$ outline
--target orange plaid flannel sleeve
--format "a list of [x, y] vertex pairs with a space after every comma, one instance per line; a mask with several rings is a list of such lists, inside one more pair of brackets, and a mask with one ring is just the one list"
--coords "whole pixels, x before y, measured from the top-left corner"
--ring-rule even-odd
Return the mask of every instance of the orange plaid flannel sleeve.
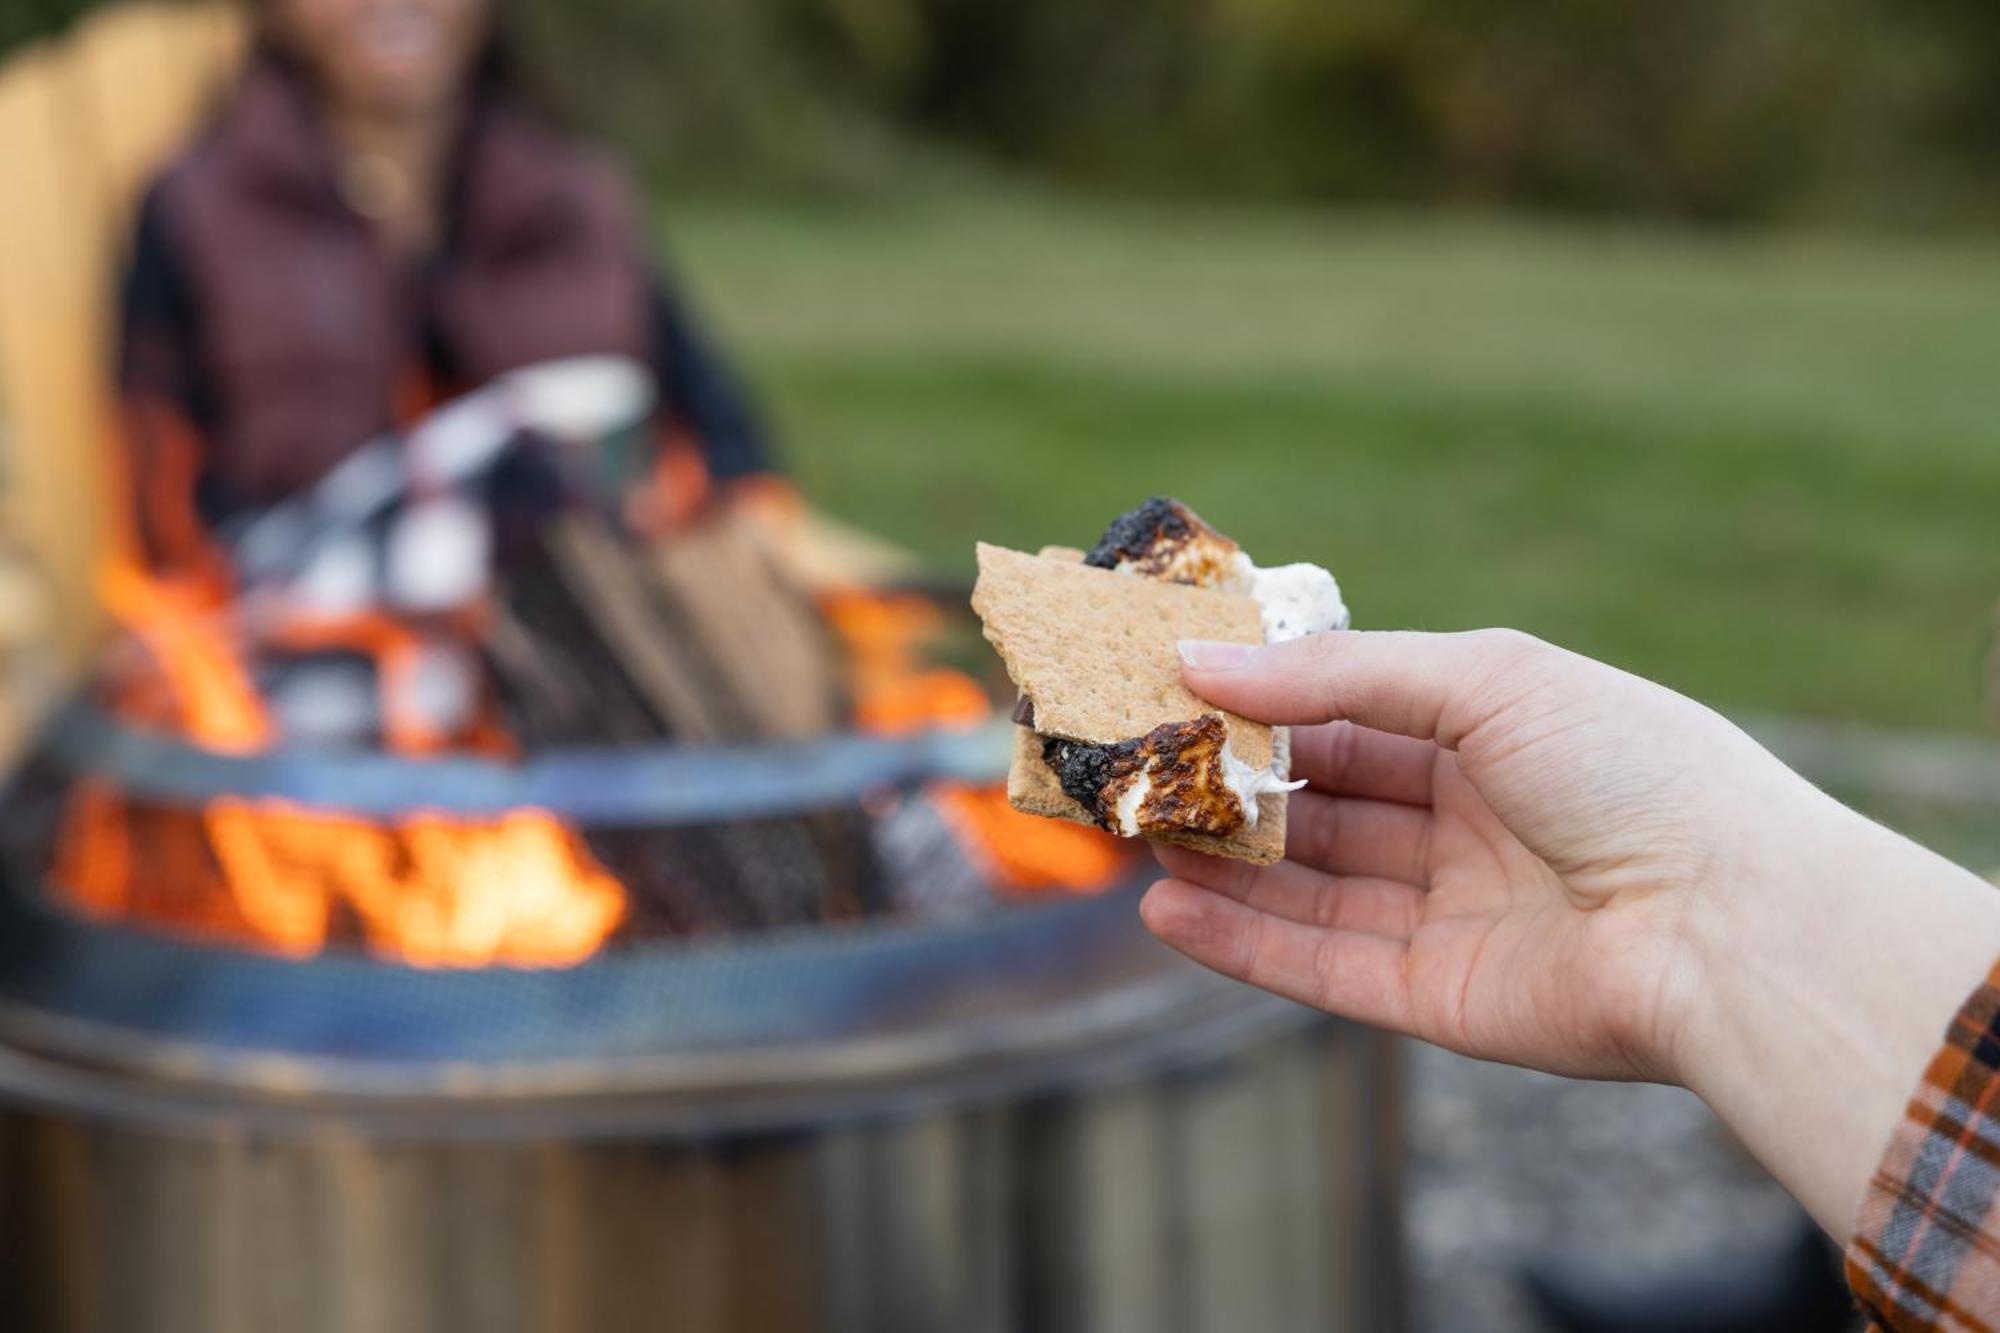
[[1847, 1252], [1846, 1271], [1852, 1291], [1878, 1328], [1901, 1333], [1993, 1333], [2000, 1328], [2000, 963], [1958, 1012], [1908, 1107], [1873, 1178]]

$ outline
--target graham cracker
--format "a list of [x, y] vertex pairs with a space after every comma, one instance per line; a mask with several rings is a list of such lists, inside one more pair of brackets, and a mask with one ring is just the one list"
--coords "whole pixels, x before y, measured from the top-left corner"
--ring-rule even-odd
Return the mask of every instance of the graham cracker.
[[979, 573], [971, 602], [1017, 688], [1034, 701], [1036, 731], [1102, 745], [1141, 735], [1164, 723], [1220, 712], [1229, 728], [1232, 751], [1244, 762], [1261, 767], [1272, 757], [1270, 727], [1219, 709], [1190, 692], [1181, 682], [1177, 640], [1189, 638], [1262, 643], [1262, 620], [1257, 604], [1247, 595], [1154, 580], [1055, 559], [1029, 555], [983, 544], [977, 546]]
[[[1182, 684], [1176, 642], [1187, 637], [1254, 643], [1264, 641], [1258, 605], [1246, 595], [1148, 579], [1083, 565], [1071, 551], [1056, 547], [1037, 557], [980, 543], [977, 548], [979, 574], [972, 603], [1016, 686], [1035, 703], [1035, 730], [1021, 729], [1009, 780], [1010, 803], [1026, 812], [1093, 823], [1078, 804], [1065, 795], [1041, 756], [1037, 733], [1104, 745], [1144, 734], [1161, 724], [1218, 712], [1228, 726], [1230, 750], [1246, 763], [1262, 766], [1278, 752], [1271, 727], [1222, 710], [1194, 695]], [[1151, 836], [1202, 851], [1267, 863], [1283, 857], [1284, 793], [1263, 795], [1257, 826], [1226, 837], [1188, 833]]]

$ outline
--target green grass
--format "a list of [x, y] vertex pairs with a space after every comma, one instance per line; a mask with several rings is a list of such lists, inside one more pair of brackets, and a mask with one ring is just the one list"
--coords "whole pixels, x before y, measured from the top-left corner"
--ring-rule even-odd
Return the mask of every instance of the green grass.
[[1509, 223], [1142, 209], [981, 190], [831, 211], [703, 200], [668, 211], [677, 259], [771, 401], [797, 474], [822, 505], [965, 571], [975, 536], [1020, 545], [1088, 541], [1106, 518], [1148, 493], [1179, 494], [1267, 560], [1315, 559], [1336, 570], [1364, 626], [1518, 625], [1721, 703], [1953, 728], [1980, 725], [1981, 655], [2000, 588], [2000, 249], [1818, 239], [1732, 240]]

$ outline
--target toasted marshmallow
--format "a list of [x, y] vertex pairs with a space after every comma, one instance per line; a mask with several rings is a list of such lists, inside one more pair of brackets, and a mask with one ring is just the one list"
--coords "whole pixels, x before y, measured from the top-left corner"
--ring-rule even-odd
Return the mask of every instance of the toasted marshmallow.
[[1086, 809], [1101, 827], [1124, 837], [1175, 831], [1226, 835], [1257, 825], [1260, 796], [1266, 792], [1291, 791], [1305, 784], [1282, 782], [1269, 767], [1246, 764], [1229, 749], [1227, 727], [1220, 715], [1211, 713], [1190, 721], [1164, 724], [1143, 737], [1101, 745], [1050, 738], [1044, 742], [1044, 757], [1059, 778], [1066, 793]]
[[1113, 522], [1086, 557], [1086, 563], [1132, 575], [1244, 593], [1259, 603], [1266, 642], [1279, 642], [1348, 626], [1351, 620], [1335, 577], [1319, 566], [1302, 563], [1264, 569], [1257, 567], [1235, 542], [1216, 531], [1184, 504], [1156, 496]]

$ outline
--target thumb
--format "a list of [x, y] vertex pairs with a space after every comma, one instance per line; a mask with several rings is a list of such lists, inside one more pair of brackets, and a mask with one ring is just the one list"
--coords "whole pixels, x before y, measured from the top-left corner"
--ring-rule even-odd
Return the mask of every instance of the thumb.
[[1371, 729], [1436, 741], [1448, 748], [1509, 701], [1546, 682], [1568, 655], [1516, 630], [1485, 630], [1450, 634], [1337, 630], [1266, 646], [1186, 639], [1180, 643], [1183, 682], [1201, 698], [1251, 719], [1277, 725], [1348, 720]]

